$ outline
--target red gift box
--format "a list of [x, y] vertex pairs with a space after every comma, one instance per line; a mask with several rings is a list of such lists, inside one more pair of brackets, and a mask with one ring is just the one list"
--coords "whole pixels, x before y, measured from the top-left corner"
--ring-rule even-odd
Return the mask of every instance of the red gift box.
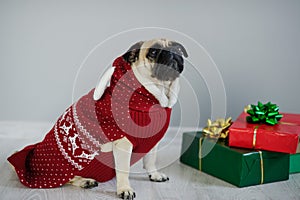
[[242, 113], [232, 125], [229, 129], [229, 146], [264, 150], [279, 152], [294, 154], [296, 151], [299, 142], [300, 132], [300, 114], [280, 113], [284, 115], [277, 125], [256, 124], [248, 123], [246, 120], [247, 113]]

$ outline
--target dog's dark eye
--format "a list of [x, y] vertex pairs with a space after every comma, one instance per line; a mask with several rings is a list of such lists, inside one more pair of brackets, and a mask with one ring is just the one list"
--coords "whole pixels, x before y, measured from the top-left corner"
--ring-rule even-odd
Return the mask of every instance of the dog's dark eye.
[[159, 51], [157, 50], [159, 49], [152, 48], [150, 49], [149, 49], [147, 57], [150, 59], [155, 59], [156, 58]]
[[156, 55], [157, 51], [156, 49], [152, 49], [150, 53], [153, 55]]

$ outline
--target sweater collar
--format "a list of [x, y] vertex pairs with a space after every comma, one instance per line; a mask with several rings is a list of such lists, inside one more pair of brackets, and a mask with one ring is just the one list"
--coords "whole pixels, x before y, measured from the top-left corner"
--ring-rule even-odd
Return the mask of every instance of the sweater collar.
[[127, 71], [132, 69], [130, 63], [129, 63], [125, 60], [124, 59], [121, 55], [120, 57], [116, 58], [113, 63], [113, 66], [118, 67], [124, 68], [126, 71], [127, 69]]

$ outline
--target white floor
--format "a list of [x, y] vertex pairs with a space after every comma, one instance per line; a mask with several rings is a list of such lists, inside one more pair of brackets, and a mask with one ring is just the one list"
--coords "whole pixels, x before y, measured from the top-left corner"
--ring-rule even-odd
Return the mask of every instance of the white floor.
[[[180, 154], [181, 144], [181, 135], [184, 130], [179, 130], [175, 128], [171, 128], [160, 145], [158, 156], [158, 167], [170, 177], [170, 181], [163, 183], [158, 183], [150, 182], [143, 170], [140, 162], [133, 166], [130, 178], [131, 184], [135, 190], [137, 195], [137, 200], [168, 199], [168, 200], [183, 199], [213, 199], [211, 200], [222, 199], [289, 199], [300, 200], [300, 173], [291, 175], [288, 181], [267, 184], [243, 188], [238, 188], [228, 183], [179, 163], [178, 159]], [[115, 190], [116, 181], [114, 179], [105, 183], [101, 183], [97, 188], [85, 190], [68, 185], [57, 189], [30, 189], [23, 186], [6, 160], [7, 157], [15, 151], [20, 149], [29, 144], [32, 144], [42, 140], [45, 134], [53, 125], [48, 123], [12, 122], [0, 122], [0, 146], [1, 150], [0, 157], [0, 200], [13, 199], [39, 199], [52, 200], [69, 199], [73, 200], [80, 199], [118, 199]]]

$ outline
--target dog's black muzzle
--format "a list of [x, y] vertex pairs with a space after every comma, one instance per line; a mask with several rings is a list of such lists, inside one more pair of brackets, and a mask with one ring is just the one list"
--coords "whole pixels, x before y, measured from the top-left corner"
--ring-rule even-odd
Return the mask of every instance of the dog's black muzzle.
[[165, 49], [158, 49], [158, 54], [156, 58], [154, 66], [152, 70], [152, 76], [158, 79], [158, 80], [167, 81], [172, 81], [178, 77], [183, 70], [184, 66], [184, 60], [180, 54], [180, 52], [175, 52], [177, 51], [171, 48], [167, 48]]

